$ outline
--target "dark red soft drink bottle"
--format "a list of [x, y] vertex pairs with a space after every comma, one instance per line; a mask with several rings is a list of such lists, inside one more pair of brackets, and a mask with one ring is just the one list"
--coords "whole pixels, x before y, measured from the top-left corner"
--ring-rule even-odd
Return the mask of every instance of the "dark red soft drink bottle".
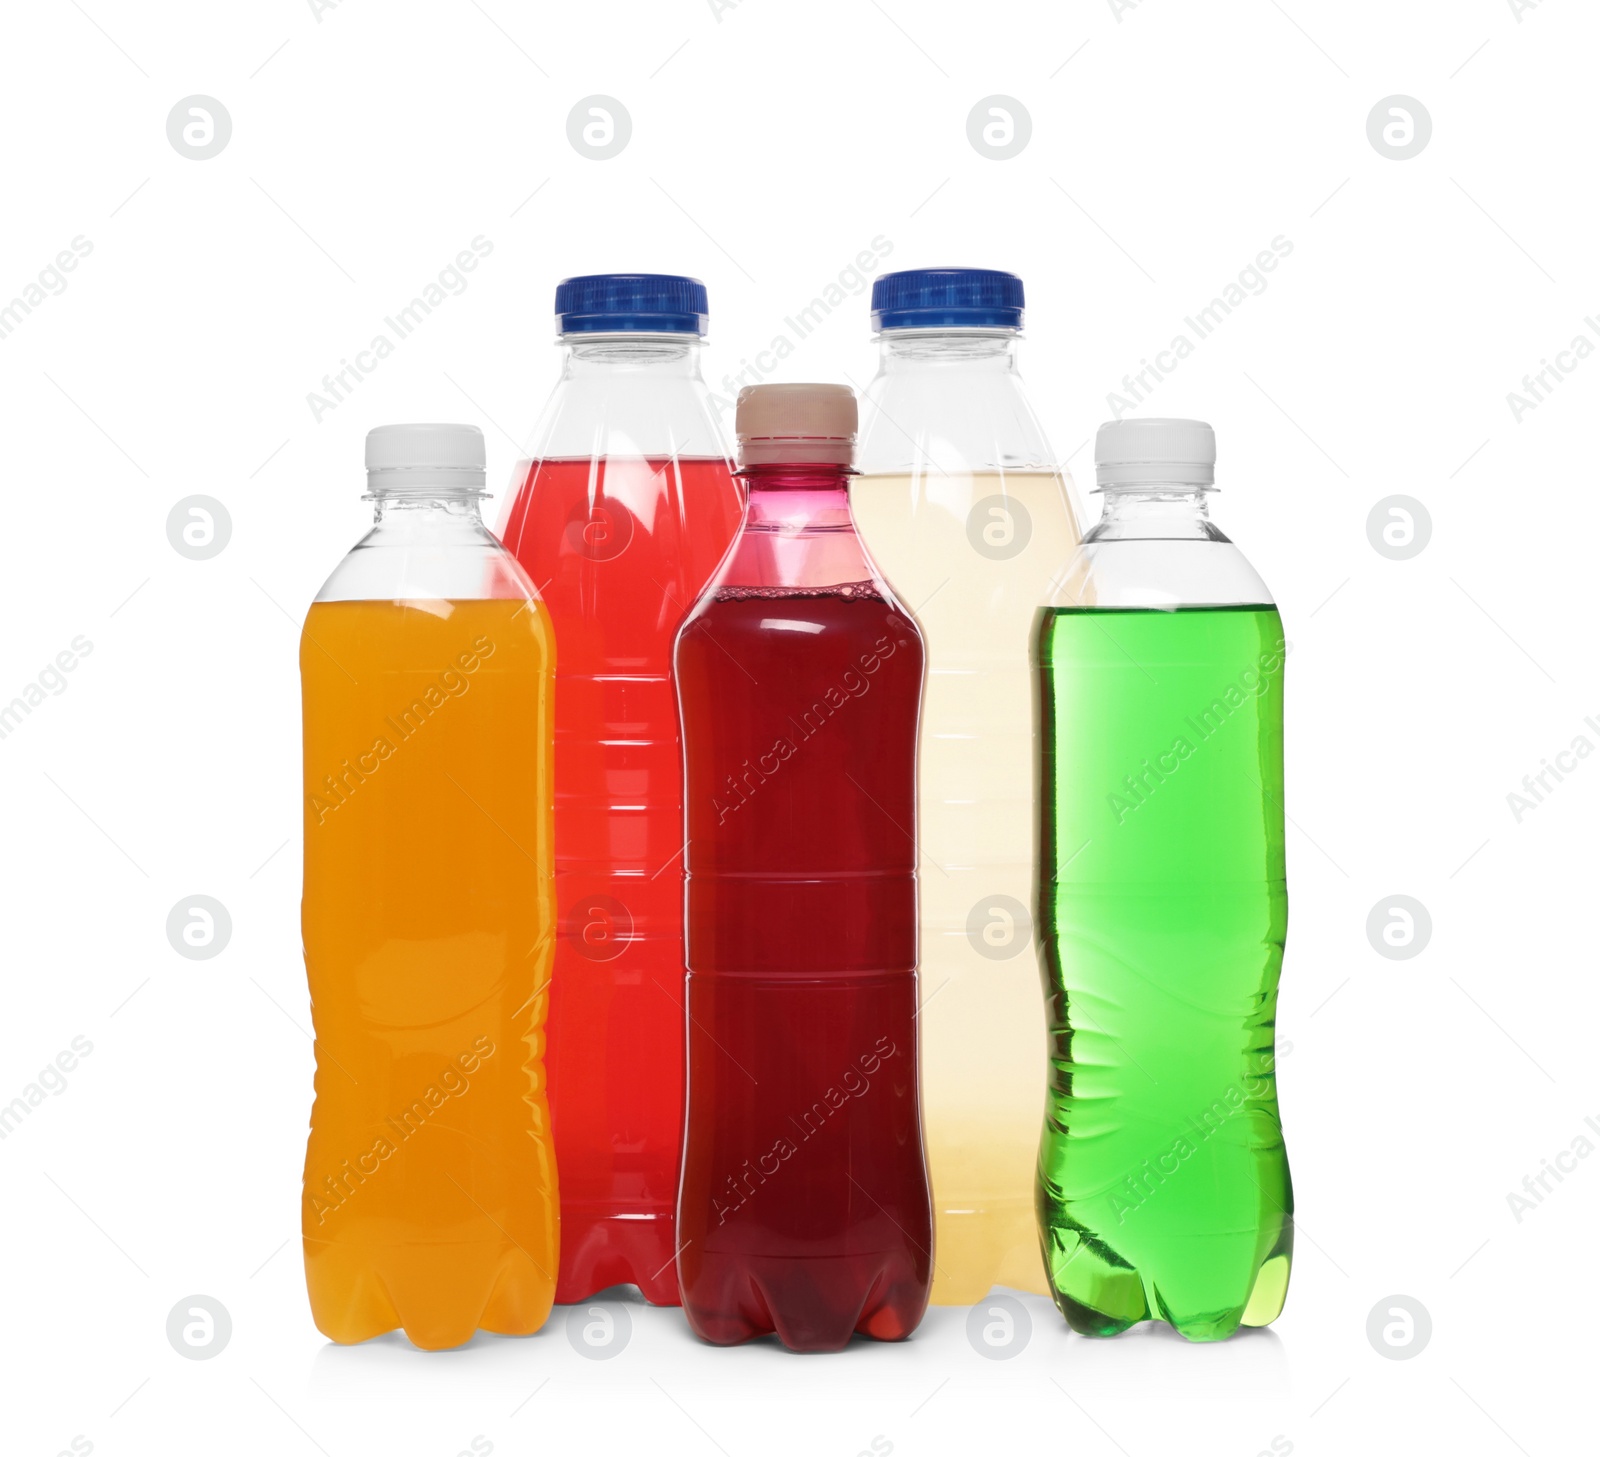
[[613, 1284], [634, 1284], [655, 1304], [676, 1304], [674, 1215], [683, 1123], [684, 1055], [681, 753], [670, 669], [673, 636], [735, 536], [743, 505], [698, 366], [707, 313], [706, 289], [691, 277], [632, 274], [568, 278], [555, 291], [564, 371], [535, 433], [500, 535], [538, 587], [556, 635], [554, 842], [558, 920], [545, 1063], [562, 1204], [557, 1302], [576, 1303]]
[[748, 510], [735, 547], [679, 633], [675, 657], [685, 756], [688, 997], [688, 1104], [678, 1222], [681, 1301], [696, 1333], [723, 1345], [774, 1332], [793, 1350], [838, 1350], [857, 1332], [883, 1341], [905, 1338], [921, 1320], [931, 1291], [932, 1223], [919, 1108], [917, 1055], [915, 761], [924, 661], [919, 631], [867, 556], [852, 520], [847, 489], [856, 423], [856, 398], [842, 385], [761, 385], [740, 393], [737, 418]]

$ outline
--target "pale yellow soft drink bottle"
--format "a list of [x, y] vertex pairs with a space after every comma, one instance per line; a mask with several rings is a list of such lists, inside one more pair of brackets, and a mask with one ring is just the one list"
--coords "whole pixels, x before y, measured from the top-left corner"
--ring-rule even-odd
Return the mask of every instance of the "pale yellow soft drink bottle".
[[1014, 274], [974, 269], [932, 269], [884, 275], [873, 289], [873, 318], [881, 349], [880, 371], [866, 392], [852, 503], [861, 536], [923, 631], [928, 660], [919, 754], [920, 1029], [924, 1117], [935, 1215], [935, 1304], [977, 1303], [996, 1284], [1047, 1294], [1034, 1210], [1035, 1167], [1047, 1089], [1046, 1032], [1032, 929], [1037, 841], [1034, 729], [1030, 643], [1037, 613], [1080, 542], [1071, 490], [1022, 392], [1016, 364], [1024, 291]]

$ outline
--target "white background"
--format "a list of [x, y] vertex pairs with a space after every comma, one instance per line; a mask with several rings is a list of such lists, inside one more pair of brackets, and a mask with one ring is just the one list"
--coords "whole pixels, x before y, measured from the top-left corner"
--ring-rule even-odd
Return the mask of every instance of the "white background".
[[[1600, 17], [1575, 0], [1177, 0], [938, 4], [925, 0], [667, 0], [546, 6], [500, 0], [187, 3], [44, 0], [5, 9], [0, 306], [81, 234], [93, 250], [0, 344], [5, 511], [0, 703], [20, 693], [79, 634], [93, 650], [0, 744], [8, 997], [0, 1028], [0, 1104], [80, 1036], [94, 1049], [0, 1144], [2, 1448], [7, 1454], [204, 1452], [448, 1457], [467, 1449], [832, 1455], [1041, 1450], [1085, 1454], [1310, 1452], [1564, 1453], [1590, 1415], [1600, 1157], [1582, 1161], [1518, 1220], [1506, 1198], [1598, 1118], [1592, 822], [1600, 763], [1587, 759], [1518, 823], [1506, 796], [1600, 717], [1592, 625], [1595, 360], [1583, 362], [1519, 423], [1506, 398], [1597, 314], [1594, 69]], [[559, 1312], [542, 1334], [427, 1357], [396, 1338], [334, 1349], [311, 1326], [295, 1237], [312, 1061], [299, 934], [297, 624], [319, 583], [366, 526], [360, 441], [374, 423], [443, 417], [480, 423], [498, 488], [553, 379], [551, 288], [566, 273], [631, 269], [693, 272], [710, 286], [714, 388], [882, 235], [891, 268], [961, 263], [1017, 270], [1029, 292], [1024, 368], [1036, 407], [1085, 487], [1108, 394], [1281, 234], [1290, 257], [1156, 391], [1146, 409], [1214, 421], [1222, 451], [1216, 514], [1277, 592], [1288, 629], [1292, 919], [1280, 1017], [1282, 1099], [1301, 1233], [1287, 1311], [1272, 1330], [1201, 1348], [1149, 1328], [1107, 1343], [1072, 1336], [1047, 1302], [1030, 1299], [1031, 1339], [1011, 1361], [982, 1359], [958, 1310], [934, 1310], [910, 1343], [817, 1357], [699, 1347], [677, 1313], [632, 1306], [632, 1341], [609, 1362], [580, 1359]], [[494, 248], [475, 274], [320, 422], [306, 398], [480, 233]], [[868, 380], [875, 364], [860, 290], [769, 378]], [[229, 908], [233, 938], [214, 960], [183, 960], [166, 940], [168, 910], [200, 892]], [[167, 1312], [196, 1292], [227, 1307], [233, 1337], [214, 1360], [182, 1360], [166, 1339]], [[225, 503], [233, 536], [220, 556], [192, 562], [168, 545], [167, 513], [192, 493]], [[567, 140], [568, 111], [594, 92], [622, 101], [634, 132], [613, 160], [582, 157]], [[999, 92], [1027, 107], [1033, 137], [1011, 161], [980, 156], [965, 132], [974, 103]], [[168, 144], [167, 113], [197, 92], [223, 102], [234, 130], [220, 155], [198, 162]], [[1434, 124], [1426, 150], [1397, 162], [1368, 142], [1368, 112], [1397, 92], [1421, 100]], [[1428, 907], [1432, 941], [1409, 961], [1382, 958], [1368, 941], [1368, 912], [1397, 893]], [[1390, 561], [1368, 543], [1368, 513], [1395, 493], [1424, 502], [1433, 532], [1420, 555]], [[1430, 1312], [1432, 1339], [1412, 1360], [1384, 1360], [1366, 1337], [1369, 1311], [1399, 1293]]]

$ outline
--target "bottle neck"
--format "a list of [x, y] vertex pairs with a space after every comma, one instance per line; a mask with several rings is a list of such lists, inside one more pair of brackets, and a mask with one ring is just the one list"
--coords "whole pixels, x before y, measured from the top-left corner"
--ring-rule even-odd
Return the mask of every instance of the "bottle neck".
[[571, 333], [561, 335], [559, 341], [565, 352], [562, 377], [569, 380], [580, 380], [623, 373], [648, 375], [654, 378], [696, 380], [700, 378], [700, 356], [702, 341], [698, 336], [685, 334], [599, 333]]
[[747, 464], [737, 473], [748, 489], [748, 507], [744, 527], [746, 531], [854, 530], [848, 491], [852, 470], [848, 466], [832, 463]]
[[801, 590], [813, 590], [872, 581], [881, 595], [888, 595], [857, 534], [849, 501], [850, 466], [830, 463], [751, 464], [738, 473], [749, 491], [743, 526], [715, 581], [718, 587], [753, 586]]
[[530, 459], [592, 459], [601, 456], [729, 460], [701, 373], [702, 340], [694, 334], [561, 334], [562, 371], [528, 443]]
[[464, 489], [458, 484], [435, 489], [412, 482], [405, 488], [381, 479], [368, 492], [374, 504], [374, 525], [346, 556], [318, 594], [318, 601], [526, 600], [535, 594], [529, 580], [480, 518], [480, 491]]
[[482, 493], [407, 491], [394, 491], [377, 488], [368, 494], [374, 505], [374, 527], [388, 531], [418, 535], [483, 529], [480, 505]]
[[1209, 518], [1209, 496], [1214, 488], [1191, 484], [1175, 483], [1108, 486], [1102, 488], [1102, 516], [1084, 539], [1086, 544], [1101, 541], [1158, 540], [1189, 540], [1227, 542], [1227, 538]]
[[1056, 459], [1027, 401], [1018, 367], [1019, 330], [1004, 328], [886, 330], [879, 333], [880, 367], [864, 394], [855, 465], [863, 475], [968, 476], [1009, 472], [1054, 472]]
[[886, 330], [879, 333], [880, 369], [886, 374], [908, 373], [924, 369], [963, 366], [986, 371], [1015, 372], [1017, 364], [1017, 347], [1021, 333], [1013, 329], [914, 329]]

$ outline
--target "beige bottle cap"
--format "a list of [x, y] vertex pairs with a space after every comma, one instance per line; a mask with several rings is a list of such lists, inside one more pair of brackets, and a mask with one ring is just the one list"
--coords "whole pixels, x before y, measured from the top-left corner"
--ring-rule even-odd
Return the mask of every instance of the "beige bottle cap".
[[817, 463], [851, 464], [858, 423], [857, 401], [853, 390], [841, 384], [761, 384], [742, 388], [737, 398], [735, 426], [742, 464]]

